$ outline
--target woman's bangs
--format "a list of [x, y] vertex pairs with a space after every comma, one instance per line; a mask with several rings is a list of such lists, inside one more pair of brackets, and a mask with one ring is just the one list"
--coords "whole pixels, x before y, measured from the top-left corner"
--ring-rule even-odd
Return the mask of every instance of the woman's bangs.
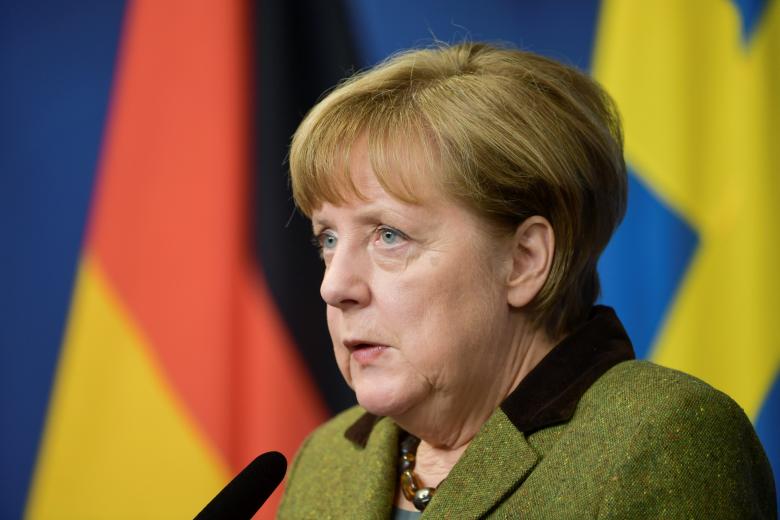
[[368, 143], [371, 164], [378, 181], [387, 193], [402, 201], [413, 204], [419, 203], [423, 194], [429, 191], [435, 172], [438, 172], [440, 161], [435, 150], [439, 149], [432, 141], [419, 117], [403, 117], [404, 114], [394, 114], [395, 117], [387, 117], [380, 121], [369, 130]]
[[354, 110], [351, 114], [338, 114], [336, 110], [328, 117], [322, 117], [313, 130], [304, 136], [300, 146], [294, 147], [290, 161], [294, 196], [297, 204], [307, 216], [324, 202], [339, 205], [351, 198], [366, 200], [353, 181], [353, 173], [350, 169], [350, 157], [353, 146], [361, 139], [367, 139], [368, 151], [372, 169], [380, 185], [391, 195], [407, 203], [419, 203], [422, 188], [430, 184], [433, 173], [439, 163], [435, 151], [438, 147], [434, 145], [419, 117], [406, 117], [398, 111], [389, 114], [379, 109], [370, 114], [365, 110]]
[[319, 118], [313, 128], [295, 138], [291, 152], [290, 165], [293, 194], [297, 205], [307, 216], [311, 216], [311, 212], [325, 202], [336, 204], [342, 203], [351, 196], [360, 196], [349, 172], [349, 159], [352, 145], [356, 140], [363, 125], [359, 119], [354, 117], [343, 118], [334, 113]]

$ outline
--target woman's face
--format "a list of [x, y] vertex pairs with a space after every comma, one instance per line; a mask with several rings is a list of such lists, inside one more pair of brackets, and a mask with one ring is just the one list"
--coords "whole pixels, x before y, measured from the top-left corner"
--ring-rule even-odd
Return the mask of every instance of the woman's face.
[[348, 384], [354, 389], [359, 403], [370, 412], [397, 418], [415, 411], [429, 413], [454, 407], [476, 406], [502, 378], [511, 341], [511, 309], [506, 300], [506, 281], [511, 269], [511, 243], [488, 235], [485, 224], [473, 213], [442, 195], [431, 185], [418, 185], [421, 204], [407, 204], [386, 193], [372, 171], [364, 140], [354, 145], [349, 167], [355, 183], [365, 200], [356, 197], [339, 206], [325, 203], [311, 214], [314, 231], [320, 244], [325, 265], [321, 294], [327, 305], [327, 317], [338, 366]]

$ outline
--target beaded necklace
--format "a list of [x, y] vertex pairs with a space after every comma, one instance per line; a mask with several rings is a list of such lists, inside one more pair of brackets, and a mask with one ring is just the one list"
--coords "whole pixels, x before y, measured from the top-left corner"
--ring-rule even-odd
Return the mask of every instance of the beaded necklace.
[[419, 512], [424, 510], [432, 499], [436, 489], [435, 487], [421, 487], [419, 479], [413, 472], [416, 460], [416, 452], [420, 442], [419, 438], [410, 434], [401, 442], [400, 449], [399, 471], [400, 479], [400, 486], [405, 498], [411, 502]]

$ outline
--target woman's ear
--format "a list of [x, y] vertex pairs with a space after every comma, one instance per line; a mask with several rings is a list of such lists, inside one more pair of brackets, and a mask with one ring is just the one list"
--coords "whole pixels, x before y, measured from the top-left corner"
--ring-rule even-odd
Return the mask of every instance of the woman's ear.
[[508, 303], [515, 308], [521, 308], [530, 303], [540, 291], [548, 277], [551, 267], [554, 253], [555, 241], [554, 232], [550, 223], [547, 219], [541, 216], [532, 216], [523, 221], [517, 228], [513, 237], [512, 250], [513, 266], [508, 281]]

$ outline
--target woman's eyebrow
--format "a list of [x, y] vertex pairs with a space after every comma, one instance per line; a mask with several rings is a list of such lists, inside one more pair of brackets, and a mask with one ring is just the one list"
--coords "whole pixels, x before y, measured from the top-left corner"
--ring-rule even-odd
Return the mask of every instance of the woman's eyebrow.
[[330, 227], [330, 223], [326, 219], [322, 219], [312, 218], [311, 222], [312, 226], [312, 233], [316, 235], [321, 229], [325, 228]]
[[[373, 201], [362, 204], [351, 213], [348, 218], [353, 224], [366, 225], [390, 220], [403, 225], [411, 225], [430, 218], [428, 212], [416, 210], [412, 207], [396, 207], [392, 204], [384, 203], [380, 201]], [[313, 233], [316, 234], [324, 228], [328, 228], [335, 227], [333, 221], [326, 216], [314, 216], [311, 219]]]

